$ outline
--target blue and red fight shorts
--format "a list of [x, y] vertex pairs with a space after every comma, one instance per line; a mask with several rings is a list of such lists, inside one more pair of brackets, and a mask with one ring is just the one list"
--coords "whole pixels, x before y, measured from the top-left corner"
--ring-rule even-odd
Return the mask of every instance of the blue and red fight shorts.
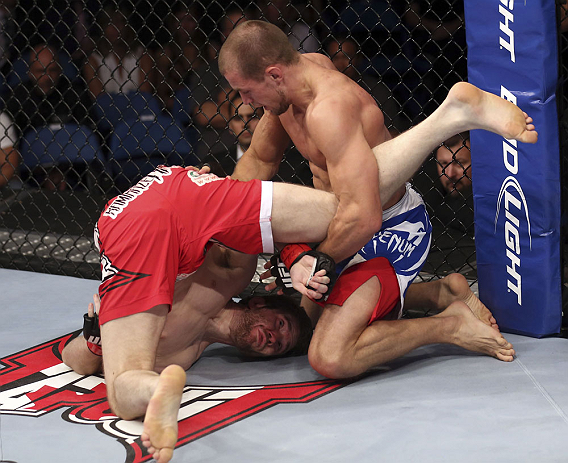
[[99, 293], [101, 297], [100, 325], [114, 319], [145, 311], [159, 304], [172, 304], [175, 281], [178, 274], [191, 274], [202, 264], [206, 251], [213, 241], [232, 249], [249, 254], [274, 252], [271, 223], [272, 203], [272, 183], [255, 180], [244, 182], [218, 177], [212, 174], [199, 175], [194, 171], [179, 167], [160, 166], [124, 193], [108, 202], [95, 227], [95, 241], [100, 252], [102, 277]]
[[401, 315], [406, 291], [423, 266], [430, 248], [432, 227], [422, 197], [407, 183], [405, 195], [398, 203], [383, 212], [382, 227], [364, 247], [353, 256], [337, 264], [338, 279], [326, 303], [317, 303], [322, 306], [328, 304], [342, 305], [351, 294], [373, 276], [377, 276], [381, 284], [381, 295], [375, 307], [369, 323], [384, 317], [398, 307], [397, 319]]

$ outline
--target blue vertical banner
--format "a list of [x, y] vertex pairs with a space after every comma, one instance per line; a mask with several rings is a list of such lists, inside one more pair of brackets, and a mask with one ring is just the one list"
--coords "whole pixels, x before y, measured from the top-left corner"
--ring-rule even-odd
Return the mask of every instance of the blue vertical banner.
[[476, 249], [480, 298], [493, 313], [502, 330], [538, 337], [559, 333], [561, 325], [560, 199], [561, 195], [557, 100], [558, 64], [555, 0], [465, 0], [465, 13], [468, 54], [469, 82], [481, 88], [511, 101], [532, 117], [539, 135], [539, 141], [532, 146], [482, 131], [472, 131], [471, 137]]

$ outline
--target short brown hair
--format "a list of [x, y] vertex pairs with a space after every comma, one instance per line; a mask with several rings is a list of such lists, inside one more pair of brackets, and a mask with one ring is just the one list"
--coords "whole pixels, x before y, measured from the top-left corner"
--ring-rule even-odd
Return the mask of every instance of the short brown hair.
[[461, 146], [466, 146], [466, 143], [470, 138], [469, 130], [455, 135], [444, 141], [441, 146], [439, 147], [444, 146], [447, 148], [454, 145], [461, 143], [463, 145]]
[[268, 22], [257, 20], [250, 20], [242, 23], [235, 28], [224, 43], [219, 54], [219, 68], [222, 74], [226, 73], [233, 65], [244, 78], [258, 81], [262, 80], [266, 67], [276, 64], [291, 65], [298, 62], [300, 54], [290, 43], [285, 33], [276, 26]]

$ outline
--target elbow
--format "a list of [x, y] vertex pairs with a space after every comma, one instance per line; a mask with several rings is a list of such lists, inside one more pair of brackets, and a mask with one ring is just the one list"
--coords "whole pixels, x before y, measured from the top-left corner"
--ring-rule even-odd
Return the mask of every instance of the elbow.
[[321, 375], [330, 379], [345, 379], [353, 377], [363, 372], [356, 369], [356, 363], [351, 350], [345, 345], [339, 345], [332, 340], [327, 336], [320, 336], [316, 329], [315, 333], [309, 348], [308, 355], [309, 362], [312, 368]]
[[365, 214], [361, 214], [356, 222], [356, 228], [359, 232], [361, 236], [361, 240], [365, 242], [369, 241], [382, 227], [382, 215], [373, 215], [369, 216]]
[[336, 355], [332, 352], [323, 352], [310, 348], [308, 355], [308, 359], [311, 366], [316, 372], [325, 377], [331, 379], [347, 379], [357, 375], [358, 373], [349, 368], [349, 363], [340, 354]]
[[62, 359], [63, 363], [73, 370], [76, 373], [83, 376], [87, 376], [95, 374], [100, 371], [100, 364], [101, 362], [98, 358], [91, 362], [81, 361], [77, 356], [72, 354], [72, 350], [67, 345], [62, 352]]
[[70, 349], [64, 348], [62, 352], [62, 359], [63, 363], [74, 371], [79, 374], [84, 375], [84, 373], [80, 370], [82, 370], [81, 365], [74, 361], [74, 360], [73, 356], [68, 353]]

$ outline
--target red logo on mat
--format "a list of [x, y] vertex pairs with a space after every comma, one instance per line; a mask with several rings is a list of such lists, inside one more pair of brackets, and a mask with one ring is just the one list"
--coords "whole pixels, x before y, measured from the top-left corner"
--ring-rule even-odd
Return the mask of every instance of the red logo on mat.
[[[4, 358], [0, 360], [3, 367], [0, 371], [0, 413], [38, 417], [62, 408], [62, 419], [74, 423], [95, 425], [98, 430], [119, 440], [127, 450], [126, 463], [137, 463], [151, 460], [140, 440], [142, 421], [124, 421], [112, 414], [106, 399], [106, 390], [103, 378], [99, 376], [82, 376], [74, 372], [61, 362], [61, 350], [72, 335], [70, 334]], [[177, 447], [185, 445], [199, 438], [280, 403], [306, 403], [342, 387], [347, 383], [328, 380], [311, 382], [249, 387], [185, 387], [179, 414], [179, 434]]]

